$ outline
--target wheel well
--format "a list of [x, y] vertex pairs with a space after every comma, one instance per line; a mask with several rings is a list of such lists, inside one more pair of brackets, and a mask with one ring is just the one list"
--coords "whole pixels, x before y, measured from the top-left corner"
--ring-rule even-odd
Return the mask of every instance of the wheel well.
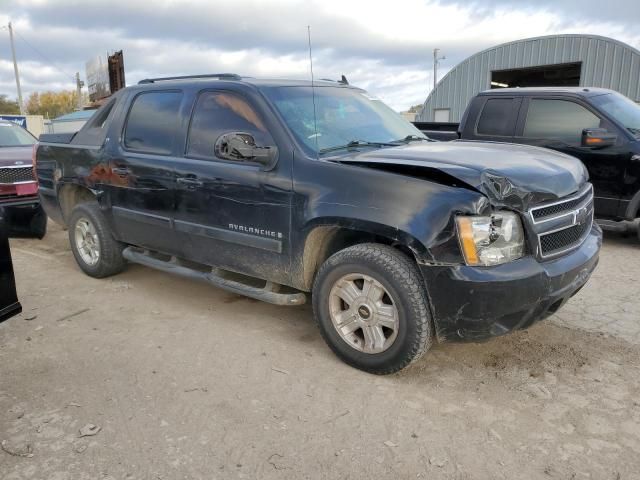
[[396, 240], [369, 232], [333, 226], [316, 227], [307, 237], [303, 256], [303, 281], [305, 289], [310, 290], [319, 267], [331, 256], [341, 250], [361, 243], [377, 243], [390, 246], [400, 251], [415, 261], [415, 254], [410, 248]]
[[640, 189], [634, 195], [628, 205], [626, 210], [625, 215], [628, 220], [632, 220], [636, 218], [640, 217]]
[[60, 206], [65, 223], [70, 216], [71, 212], [76, 205], [83, 202], [95, 200], [95, 194], [88, 188], [77, 185], [65, 185], [59, 190], [58, 197]]

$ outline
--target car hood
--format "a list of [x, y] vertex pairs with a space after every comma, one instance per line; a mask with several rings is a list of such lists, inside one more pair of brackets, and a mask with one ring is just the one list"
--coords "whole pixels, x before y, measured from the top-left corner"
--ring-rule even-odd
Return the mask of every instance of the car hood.
[[18, 147], [0, 147], [0, 167], [13, 166], [18, 166], [22, 165], [27, 166], [32, 166], [32, 146], [20, 146]]
[[504, 206], [522, 211], [537, 203], [564, 197], [578, 191], [588, 179], [588, 173], [580, 161], [573, 157], [554, 151], [537, 147], [493, 142], [454, 141], [450, 142], [416, 142], [401, 146], [354, 153], [330, 159], [339, 162], [380, 169], [429, 179], [434, 172], [434, 179], [441, 173], [458, 180], [486, 195], [494, 206]]

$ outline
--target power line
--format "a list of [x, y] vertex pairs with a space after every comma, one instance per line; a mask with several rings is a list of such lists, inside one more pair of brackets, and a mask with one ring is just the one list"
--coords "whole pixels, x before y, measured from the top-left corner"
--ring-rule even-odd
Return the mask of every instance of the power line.
[[19, 31], [15, 31], [15, 28], [14, 31], [18, 37], [36, 53], [43, 59], [61, 73], [74, 81], [75, 81], [75, 75], [71, 75], [60, 68], [56, 64], [56, 63], [41, 52], [21, 35]]

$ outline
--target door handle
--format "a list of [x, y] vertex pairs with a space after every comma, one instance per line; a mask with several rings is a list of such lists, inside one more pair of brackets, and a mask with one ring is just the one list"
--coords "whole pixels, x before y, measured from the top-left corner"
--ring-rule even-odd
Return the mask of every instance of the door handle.
[[113, 167], [112, 170], [113, 173], [119, 176], [124, 177], [129, 175], [130, 174], [130, 170], [128, 168], [124, 167]]
[[203, 182], [197, 179], [198, 178], [186, 177], [178, 177], [177, 179], [177, 183], [193, 188], [197, 187], [201, 187], [203, 186]]

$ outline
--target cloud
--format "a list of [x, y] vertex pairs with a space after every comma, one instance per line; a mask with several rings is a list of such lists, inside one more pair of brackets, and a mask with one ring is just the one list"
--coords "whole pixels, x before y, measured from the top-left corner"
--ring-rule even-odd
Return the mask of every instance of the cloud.
[[539, 11], [543, 10], [557, 13], [568, 26], [576, 22], [583, 23], [591, 23], [610, 22], [619, 24], [630, 31], [636, 30], [638, 17], [640, 19], [640, 3], [635, 0], [614, 0], [604, 3], [600, 0], [519, 0], [516, 4], [511, 0], [472, 0], [472, 6], [481, 10], [484, 15], [496, 9], [515, 8], [525, 11]]
[[[0, 15], [0, 25], [12, 19], [16, 33], [16, 44], [25, 96], [28, 92], [49, 89], [75, 88], [72, 77], [78, 70], [83, 78], [86, 61], [105, 52], [124, 49], [127, 83], [151, 76], [229, 71], [251, 76], [309, 78], [306, 26], [311, 24], [314, 56], [314, 72], [318, 78], [337, 78], [344, 73], [351, 82], [367, 89], [397, 109], [404, 109], [425, 99], [432, 83], [432, 48], [439, 47], [447, 58], [441, 65], [441, 74], [478, 50], [519, 38], [571, 31], [611, 36], [638, 45], [640, 40], [629, 22], [612, 14], [604, 18], [583, 8], [577, 22], [570, 9], [577, 3], [572, 0], [549, 2], [513, 4], [496, 0], [480, 0], [473, 4], [415, 0], [405, 0], [401, 2], [346, 0], [195, 0], [187, 2], [168, 0], [151, 2], [138, 0], [83, 1], [73, 0], [17, 0], [7, 4]], [[15, 86], [7, 41], [0, 38], [0, 92], [14, 96]]]

